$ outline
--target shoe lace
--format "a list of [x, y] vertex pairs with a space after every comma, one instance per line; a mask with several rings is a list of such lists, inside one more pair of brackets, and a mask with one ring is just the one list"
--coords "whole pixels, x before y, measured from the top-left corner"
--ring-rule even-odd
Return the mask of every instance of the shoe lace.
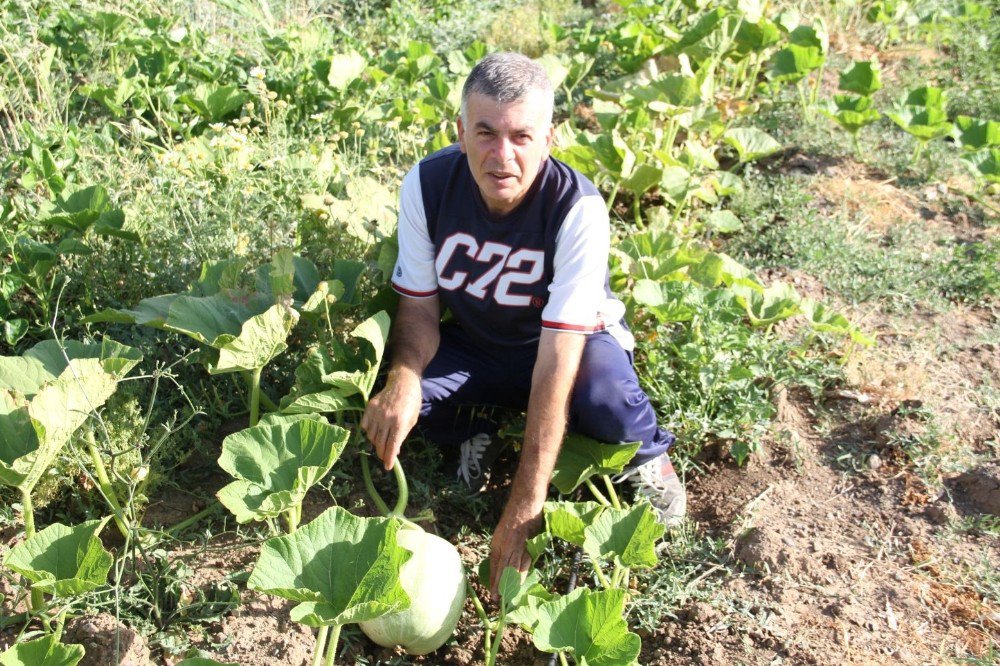
[[473, 478], [480, 476], [481, 472], [481, 462], [490, 443], [490, 439], [488, 435], [481, 433], [461, 443], [460, 448], [460, 457], [457, 475], [460, 480], [470, 483]]

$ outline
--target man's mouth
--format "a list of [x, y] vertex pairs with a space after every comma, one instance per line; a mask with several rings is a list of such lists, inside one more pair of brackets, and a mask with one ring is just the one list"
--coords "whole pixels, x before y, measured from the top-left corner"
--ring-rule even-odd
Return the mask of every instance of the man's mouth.
[[497, 183], [503, 183], [510, 182], [516, 180], [516, 175], [505, 172], [489, 172], [489, 176]]

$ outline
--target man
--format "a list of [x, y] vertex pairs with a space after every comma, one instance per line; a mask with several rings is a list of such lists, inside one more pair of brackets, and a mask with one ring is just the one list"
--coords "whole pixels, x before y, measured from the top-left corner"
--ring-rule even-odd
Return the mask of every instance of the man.
[[[361, 423], [387, 470], [391, 469], [405, 437], [416, 425], [430, 441], [460, 447], [459, 478], [477, 487], [497, 448], [490, 438], [497, 426], [483, 417], [462, 417], [459, 409], [481, 404], [527, 409], [527, 423], [517, 471], [501, 518], [494, 533], [491, 552], [492, 592], [506, 565], [525, 573], [531, 564], [524, 543], [541, 528], [543, 504], [567, 423], [573, 431], [607, 442], [642, 441], [628, 474], [658, 509], [662, 521], [673, 525], [685, 514], [685, 494], [666, 453], [675, 437], [657, 426], [654, 410], [638, 384], [631, 362], [632, 336], [620, 321], [625, 309], [608, 288], [609, 219], [602, 196], [585, 177], [551, 157], [553, 92], [544, 70], [524, 55], [503, 53], [488, 55], [472, 70], [464, 86], [458, 127], [459, 143], [429, 156], [407, 174], [402, 184], [398, 231], [400, 252], [392, 283], [401, 298], [391, 337], [392, 357], [385, 388], [372, 399]], [[453, 314], [453, 321], [441, 325], [442, 304]]]

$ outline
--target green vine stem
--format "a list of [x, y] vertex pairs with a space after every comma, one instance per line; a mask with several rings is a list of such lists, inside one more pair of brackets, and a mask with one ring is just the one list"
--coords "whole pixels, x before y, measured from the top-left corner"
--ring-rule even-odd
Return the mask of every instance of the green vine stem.
[[192, 525], [204, 518], [217, 512], [222, 506], [218, 500], [213, 499], [206, 507], [197, 513], [179, 522], [171, 527], [164, 530], [165, 535], [175, 536]]
[[[25, 528], [25, 536], [27, 540], [36, 534], [34, 517], [33, 506], [31, 496], [31, 488], [21, 488], [22, 509]], [[43, 593], [39, 590], [32, 589], [29, 610], [34, 611], [40, 610], [44, 605], [44, 598]]]
[[31, 489], [26, 489], [22, 488], [21, 491], [23, 517], [25, 528], [25, 535], [26, 539], [31, 538], [36, 533], [32, 500], [31, 497]]
[[[405, 522], [410, 523], [405, 517], [405, 510], [407, 506], [409, 497], [408, 483], [403, 469], [398, 457], [395, 461], [392, 469], [397, 486], [398, 498], [391, 512], [387, 504], [376, 489], [373, 482], [367, 452], [361, 452], [361, 465], [364, 484], [369, 495], [379, 512], [384, 516], [398, 518]], [[361, 439], [357, 434], [361, 429], [357, 429], [355, 438], [359, 443]]]
[[99, 484], [101, 492], [112, 509], [114, 520], [123, 537], [127, 540], [129, 536], [129, 529], [124, 511], [119, 502], [97, 446], [93, 430], [88, 430], [85, 435], [85, 441]]
[[564, 652], [561, 651], [558, 653], [561, 666], [569, 666], [568, 663], [567, 659]]
[[497, 631], [496, 640], [493, 641], [490, 651], [486, 655], [485, 666], [495, 666], [500, 646], [502, 642], [500, 639], [506, 623], [506, 604], [501, 602], [501, 613], [497, 622]]
[[601, 504], [605, 506], [612, 506], [611, 502], [610, 502], [590, 479], [586, 479], [585, 483], [590, 491]]
[[364, 484], [369, 495], [378, 510], [384, 517], [390, 514], [388, 507], [375, 487], [372, 478], [368, 458], [369, 454], [366, 452], [360, 452], [360, 459]]
[[605, 474], [602, 477], [610, 498], [611, 504], [615, 509], [621, 510], [622, 506], [611, 479], [610, 476]]
[[287, 534], [292, 534], [296, 531], [298, 523], [298, 517], [296, 507], [291, 507], [283, 513], [287, 529]]
[[249, 423], [250, 427], [257, 425], [259, 418], [260, 400], [261, 398], [260, 383], [262, 368], [254, 368], [251, 375], [250, 382], [250, 388]]
[[601, 570], [600, 565], [596, 560], [592, 560], [592, 565], [596, 576], [598, 580], [602, 587], [609, 590], [612, 586], [610, 582], [602, 570]]
[[333, 666], [334, 664], [341, 631], [341, 625], [338, 624], [333, 626], [332, 630], [330, 631], [326, 647], [325, 662], [325, 666]]
[[393, 467], [394, 476], [397, 484], [398, 494], [397, 502], [391, 514], [399, 518], [404, 518], [405, 510], [408, 503], [408, 483], [403, 469], [397, 457]]
[[329, 626], [324, 625], [319, 628], [313, 654], [311, 666], [321, 666], [322, 658], [327, 640], [329, 631]]

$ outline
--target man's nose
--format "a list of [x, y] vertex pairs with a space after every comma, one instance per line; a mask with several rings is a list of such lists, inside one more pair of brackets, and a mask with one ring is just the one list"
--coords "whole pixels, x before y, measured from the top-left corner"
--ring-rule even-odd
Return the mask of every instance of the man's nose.
[[498, 139], [496, 146], [496, 151], [497, 157], [502, 163], [506, 163], [514, 158], [514, 144], [506, 137], [501, 136]]

